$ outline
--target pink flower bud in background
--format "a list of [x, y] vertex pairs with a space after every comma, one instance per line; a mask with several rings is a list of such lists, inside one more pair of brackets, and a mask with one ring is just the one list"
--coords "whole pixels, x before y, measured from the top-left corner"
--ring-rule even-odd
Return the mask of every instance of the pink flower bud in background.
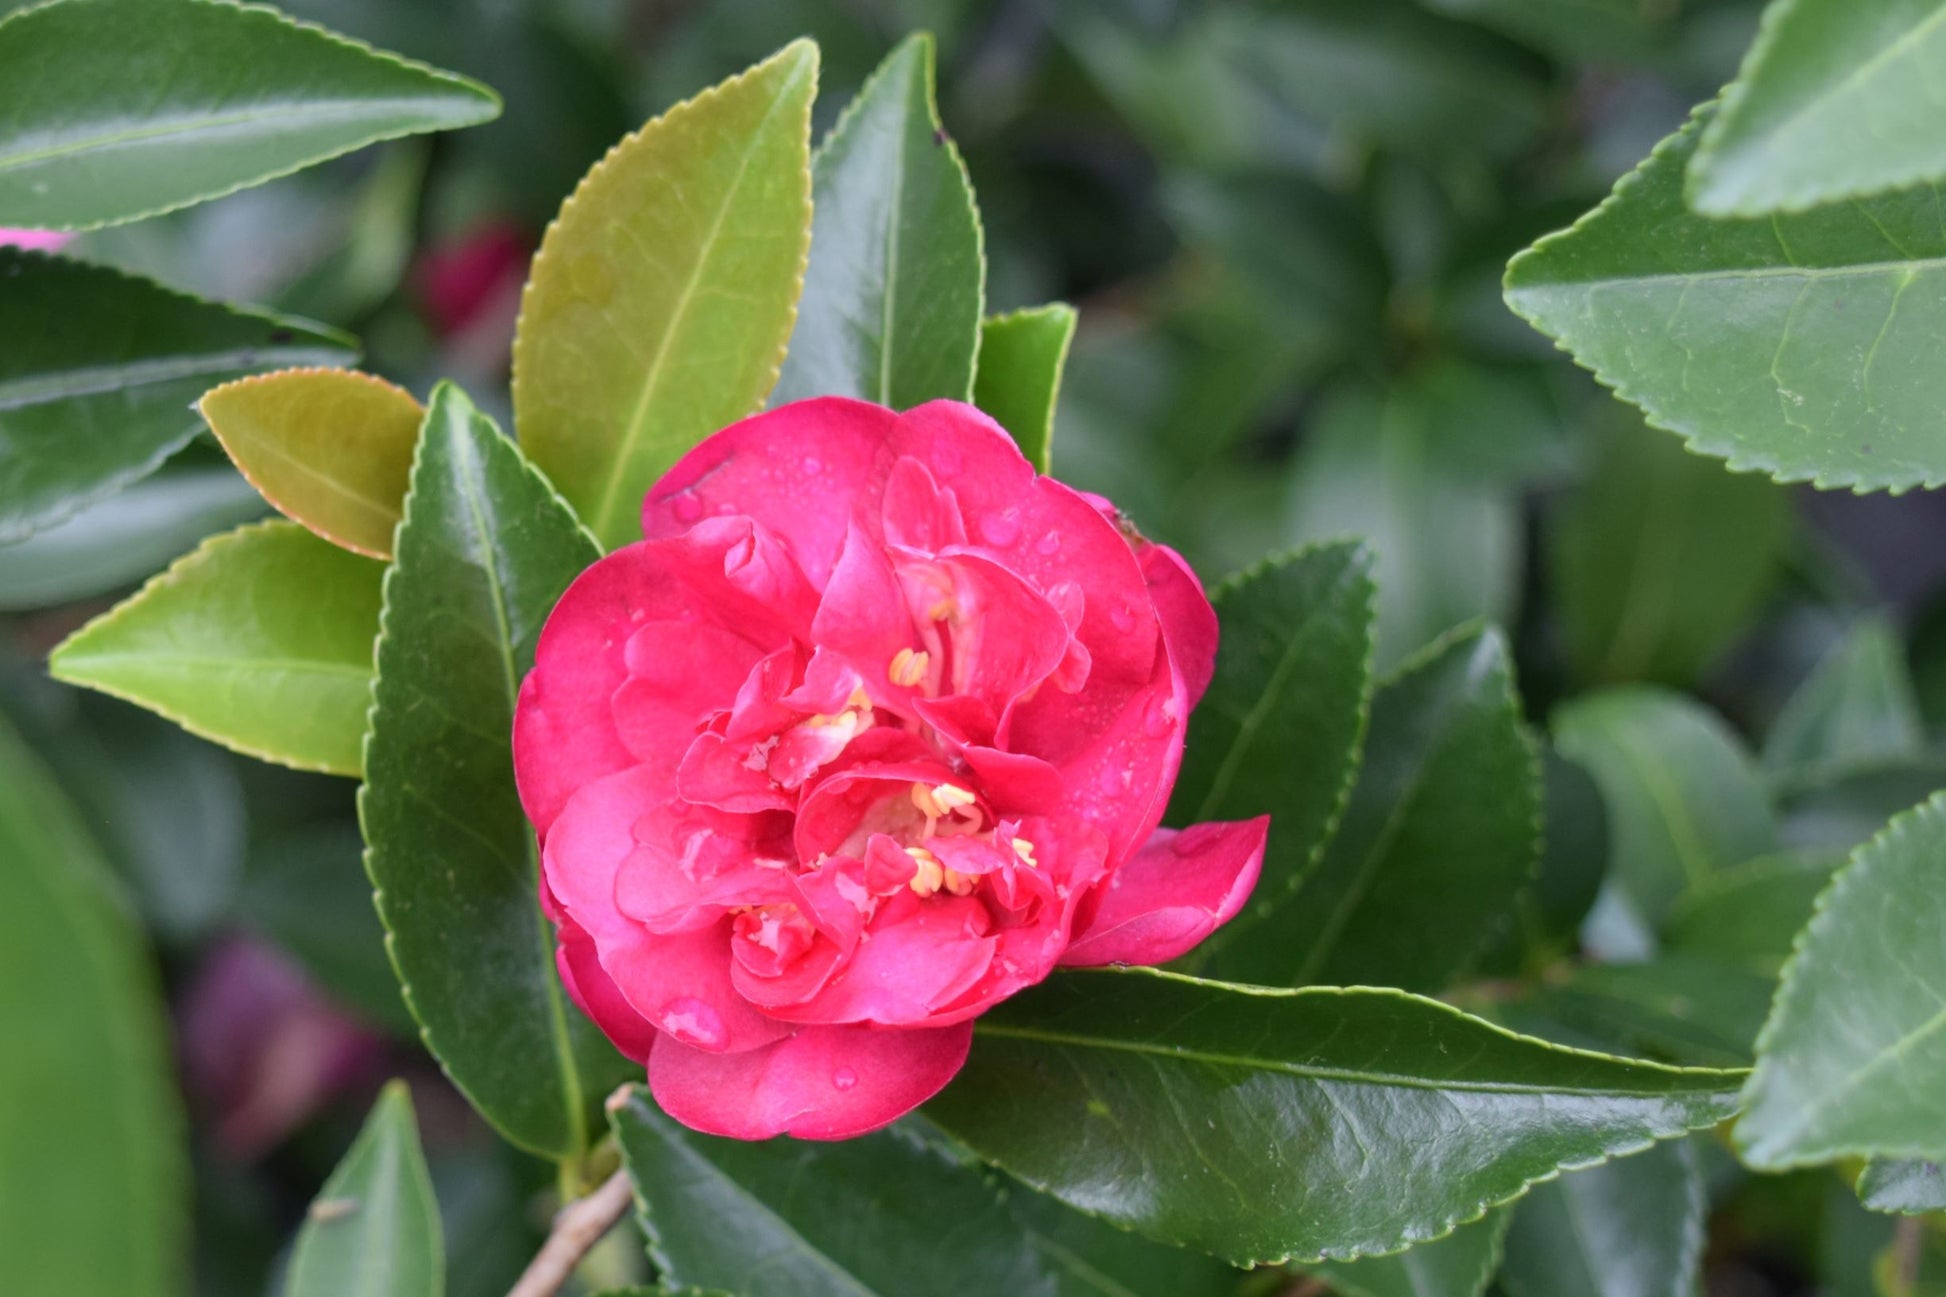
[[26, 249], [50, 252], [58, 250], [69, 242], [74, 236], [70, 233], [54, 231], [29, 229], [0, 228], [0, 246], [14, 246]]

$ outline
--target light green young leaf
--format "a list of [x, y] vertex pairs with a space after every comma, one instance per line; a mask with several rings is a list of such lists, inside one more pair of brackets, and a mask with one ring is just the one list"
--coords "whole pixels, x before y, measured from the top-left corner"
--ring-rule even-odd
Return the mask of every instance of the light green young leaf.
[[1636, 680], [1688, 684], [1742, 632], [1779, 571], [1792, 514], [1787, 493], [1766, 480], [1726, 473], [1720, 464], [1695, 456], [1672, 438], [1646, 432], [1637, 424], [1610, 432], [1585, 482], [1565, 500], [1553, 521], [1551, 577], [1569, 658], [1581, 680], [1608, 683]]
[[283, 1297], [443, 1297], [445, 1264], [442, 1226], [408, 1091], [402, 1081], [393, 1081], [382, 1091], [358, 1137], [314, 1200], [294, 1245]]
[[902, 410], [935, 398], [971, 400], [984, 297], [983, 235], [965, 166], [941, 125], [935, 101], [933, 39], [924, 33], [910, 36], [889, 54], [839, 120], [813, 160], [813, 238], [797, 321], [777, 384], [775, 403], [826, 395], [851, 396]]
[[804, 275], [812, 222], [808, 132], [818, 68], [817, 46], [801, 39], [761, 64], [669, 110], [618, 145], [587, 176], [546, 232], [523, 297], [513, 356], [513, 400], [520, 443], [606, 547], [639, 539], [639, 510], [648, 486], [703, 437], [758, 410], [777, 379]]
[[1937, 364], [1938, 339], [1946, 327], [1946, 235], [1932, 191], [1909, 192], [1763, 220], [1713, 220], [1690, 212], [1683, 202], [1683, 173], [1711, 111], [1704, 110], [1618, 185], [1606, 201], [1569, 230], [1543, 239], [1509, 263], [1504, 296], [1513, 310], [1555, 340], [1606, 385], [1699, 451], [1784, 481], [1866, 490], [1946, 483], [1946, 370]]
[[989, 317], [983, 321], [974, 402], [1012, 434], [1024, 453], [1042, 474], [1050, 470], [1054, 419], [1067, 355], [1079, 316], [1072, 306], [1059, 303]]
[[[1541, 807], [1537, 754], [1517, 708], [1508, 648], [1497, 630], [1476, 629], [1442, 639], [1381, 684], [1373, 698], [1362, 763], [1339, 825], [1317, 864], [1240, 926], [1197, 966], [1210, 976], [1267, 986], [1390, 985], [1418, 991], [1441, 991], [1480, 953], [1497, 925], [1510, 919], [1516, 896], [1532, 877], [1538, 854]], [[1280, 829], [1273, 804], [1272, 834]]]
[[149, 473], [189, 441], [201, 425], [189, 406], [208, 387], [255, 371], [282, 366], [348, 364], [357, 355], [351, 339], [301, 322], [197, 299], [111, 269], [0, 247], [0, 472], [0, 544], [16, 541], [65, 519]]
[[1946, 1211], [1946, 1171], [1939, 1162], [1913, 1159], [1872, 1159], [1860, 1173], [1855, 1188], [1861, 1202], [1871, 1210], [1893, 1214], [1918, 1215]]
[[967, 1067], [925, 1111], [983, 1157], [1074, 1206], [1168, 1243], [1201, 1248], [1242, 1265], [1286, 1258], [1349, 1260], [1436, 1239], [1564, 1168], [1583, 1165], [1718, 1121], [1732, 1111], [1738, 1073], [1676, 1069], [1564, 1049], [1502, 1031], [1443, 1004], [1387, 989], [1258, 990], [1133, 969], [1061, 974], [981, 1017]]
[[1753, 217], [1779, 211], [1796, 211], [1946, 177], [1946, 142], [1938, 129], [1940, 69], [1946, 62], [1946, 5], [1939, 0], [1772, 0], [1761, 29], [1688, 170], [1688, 195], [1695, 208], [1706, 215]]
[[1515, 1207], [1498, 1281], [1511, 1297], [1696, 1297], [1705, 1234], [1706, 1188], [1690, 1141], [1676, 1141], [1539, 1185]]
[[556, 969], [553, 935], [539, 908], [536, 843], [515, 786], [510, 744], [515, 700], [543, 623], [566, 586], [599, 555], [592, 540], [515, 445], [449, 383], [435, 390], [417, 452], [394, 564], [388, 574], [358, 812], [368, 847], [366, 860], [395, 968], [429, 1047], [455, 1083], [502, 1134], [525, 1149], [573, 1163], [599, 1138], [600, 1102], [632, 1069], [566, 997]]
[[386, 138], [473, 125], [498, 115], [499, 98], [478, 83], [385, 54], [260, 6], [189, 0], [162, 6], [146, 0], [66, 0], [21, 11], [0, 23], [0, 226], [87, 228], [150, 216], [244, 188]]
[[295, 768], [357, 776], [384, 571], [380, 564], [335, 548], [295, 524], [279, 520], [250, 525], [212, 538], [158, 575], [127, 600], [75, 632], [49, 655], [49, 671], [55, 678], [127, 699], [235, 751]]
[[1750, 1166], [1769, 1170], [1824, 1162], [1850, 1156], [1946, 1160], [1946, 948], [1938, 936], [1946, 916], [1946, 895], [1938, 885], [1940, 860], [1946, 856], [1946, 793], [1895, 819], [1856, 853], [1822, 896], [1790, 962], [1758, 1046], [1757, 1065], [1744, 1091], [1745, 1113], [1733, 1133]]
[[184, 1117], [172, 1075], [164, 1004], [139, 929], [112, 888], [112, 880], [80, 818], [16, 732], [0, 718], [0, 942], [0, 1019], [8, 1025], [8, 1059], [0, 1071], [0, 1270], [0, 1291], [105, 1297], [186, 1292], [189, 1176]]

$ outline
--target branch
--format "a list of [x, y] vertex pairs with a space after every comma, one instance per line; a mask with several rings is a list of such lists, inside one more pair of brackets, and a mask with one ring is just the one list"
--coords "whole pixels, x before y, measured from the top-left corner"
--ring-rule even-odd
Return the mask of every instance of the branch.
[[571, 1202], [556, 1215], [550, 1235], [530, 1265], [509, 1292], [507, 1297], [554, 1297], [586, 1254], [627, 1212], [633, 1195], [626, 1171], [617, 1171], [588, 1196]]

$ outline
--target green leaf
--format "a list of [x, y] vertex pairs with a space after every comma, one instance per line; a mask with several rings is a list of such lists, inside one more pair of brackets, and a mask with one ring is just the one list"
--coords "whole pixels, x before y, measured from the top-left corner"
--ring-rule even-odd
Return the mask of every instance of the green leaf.
[[1698, 1161], [1689, 1141], [1677, 1141], [1538, 1185], [1514, 1210], [1498, 1281], [1511, 1297], [1696, 1297], [1704, 1239], [1706, 1199]]
[[83, 228], [134, 220], [233, 192], [380, 140], [477, 124], [499, 114], [499, 100], [491, 91], [469, 80], [399, 59], [261, 7], [191, 0], [162, 7], [145, 0], [68, 0], [25, 10], [0, 26], [0, 225]]
[[1893, 628], [1881, 617], [1868, 617], [1853, 627], [1795, 692], [1774, 721], [1763, 748], [1764, 767], [1786, 783], [1802, 785], [1860, 766], [1920, 757], [1926, 744], [1903, 645]]
[[813, 233], [797, 322], [775, 391], [776, 403], [823, 395], [851, 396], [902, 409], [936, 398], [971, 400], [984, 301], [983, 236], [970, 181], [958, 152], [942, 128], [935, 100], [933, 39], [917, 33], [901, 43], [874, 72], [821, 146], [813, 164]]
[[1801, 849], [1824, 849], [1846, 852], [1868, 840], [1895, 814], [1915, 806], [1946, 785], [1946, 759], [1930, 756], [1866, 766], [1831, 775], [1823, 782], [1804, 788], [1780, 789], [1781, 834], [1786, 846]]
[[285, 370], [235, 381], [203, 394], [196, 406], [241, 472], [284, 514], [339, 547], [377, 559], [389, 559], [408, 483], [412, 454], [424, 410], [408, 392], [374, 376], [346, 370]]
[[1946, 847], [1946, 795], [1939, 795], [1896, 819], [1856, 852], [1825, 893], [1797, 945], [1758, 1045], [1757, 1065], [1744, 1092], [1746, 1111], [1734, 1134], [1748, 1164], [1759, 1169], [1778, 1169], [1858, 1155], [1946, 1160], [1946, 992], [1946, 946], [1938, 940], [1944, 900], [1937, 885], [1938, 863]]
[[1741, 965], [1774, 978], [1789, 955], [1796, 936], [1811, 915], [1817, 895], [1824, 890], [1841, 858], [1822, 850], [1763, 856], [1715, 872], [1677, 897], [1662, 927], [1662, 940], [1670, 952], [1689, 952]]
[[1224, 582], [1212, 592], [1221, 627], [1215, 674], [1193, 714], [1167, 821], [1177, 826], [1274, 814], [1265, 862], [1252, 910], [1212, 936], [1195, 958], [1207, 959], [1291, 894], [1325, 848], [1350, 792], [1367, 723], [1375, 610], [1371, 552], [1356, 541], [1327, 542], [1272, 559]]
[[1503, 619], [1512, 609], [1521, 548], [1519, 520], [1510, 488], [1437, 453], [1450, 410], [1425, 388], [1403, 387], [1386, 394], [1344, 387], [1329, 397], [1313, 420], [1294, 463], [1289, 503], [1291, 534], [1297, 541], [1361, 535], [1375, 550], [1379, 606], [1378, 665], [1386, 670], [1443, 632], [1478, 618]]
[[1317, 864], [1214, 950], [1200, 968], [1211, 976], [1263, 985], [1390, 985], [1412, 990], [1442, 990], [1481, 950], [1532, 875], [1538, 857], [1541, 808], [1537, 753], [1519, 715], [1507, 646], [1497, 631], [1476, 628], [1438, 642], [1381, 685], [1374, 695], [1362, 766], [1337, 830]]
[[1618, 910], [1640, 924], [1659, 924], [1678, 894], [1725, 867], [1772, 850], [1777, 832], [1765, 793], [1740, 742], [1716, 714], [1679, 695], [1644, 686], [1623, 686], [1585, 695], [1555, 711], [1552, 728], [1559, 751], [1587, 767], [1601, 791], [1609, 813], [1612, 870], [1592, 923], [1604, 908]]
[[98, 1297], [186, 1292], [189, 1172], [163, 1002], [140, 931], [112, 890], [112, 881], [78, 816], [19, 736], [0, 719], [0, 948], [0, 1019], [7, 1023], [8, 1059], [0, 1074], [0, 1214], [0, 1291]]
[[1436, 1238], [1563, 1168], [1580, 1165], [1720, 1120], [1733, 1109], [1736, 1074], [1680, 1070], [1558, 1048], [1507, 1033], [1437, 1002], [1383, 989], [1254, 990], [1134, 969], [1059, 975], [981, 1017], [969, 1063], [926, 1112], [982, 1156], [1070, 1204], [1169, 1243], [1202, 1248], [1241, 1265], [1285, 1258], [1346, 1260]]
[[1609, 837], [1607, 814], [1598, 789], [1583, 767], [1561, 756], [1550, 746], [1542, 747], [1543, 826], [1540, 865], [1532, 884], [1516, 899], [1513, 923], [1489, 944], [1473, 971], [1489, 977], [1514, 977], [1526, 972], [1539, 972], [1577, 948], [1579, 930], [1597, 896], [1608, 867]]
[[1779, 570], [1792, 513], [1786, 493], [1765, 480], [1726, 473], [1721, 465], [1692, 455], [1673, 439], [1644, 433], [1639, 425], [1609, 434], [1584, 484], [1566, 499], [1554, 521], [1550, 570], [1568, 658], [1582, 681], [1650, 680], [1676, 684], [1690, 683], [1745, 629]]
[[209, 535], [254, 519], [265, 513], [265, 503], [249, 484], [229, 469], [200, 469], [170, 473], [140, 482], [87, 508], [46, 530], [0, 548], [0, 612], [47, 607], [104, 594], [145, 577]]
[[1042, 474], [1050, 470], [1053, 429], [1063, 370], [1078, 320], [1078, 311], [1062, 302], [989, 317], [982, 323], [974, 402], [1012, 434], [1025, 455]]
[[49, 656], [49, 669], [55, 678], [127, 699], [235, 751], [293, 767], [346, 775], [358, 775], [384, 569], [378, 563], [338, 550], [292, 523], [269, 520], [214, 537], [169, 567], [127, 600], [75, 632]]
[[511, 757], [511, 730], [518, 683], [529, 668], [542, 623], [567, 585], [598, 556], [597, 548], [544, 479], [456, 386], [435, 389], [420, 442], [385, 597], [359, 811], [368, 849], [366, 859], [395, 967], [426, 1042], [457, 1086], [504, 1136], [530, 1151], [573, 1162], [599, 1137], [600, 1103], [631, 1068], [569, 1002], [556, 972], [553, 936], [538, 907], [536, 841], [518, 800]]
[[1430, 9], [1494, 29], [1566, 59], [1611, 63], [1617, 60], [1639, 61], [1648, 57], [1664, 42], [1680, 8], [1674, 4], [1646, 4], [1641, 0], [1422, 0]]
[[1564, 1043], [1689, 1065], [1730, 1068], [1747, 1067], [1774, 988], [1774, 976], [1700, 955], [1669, 952], [1647, 962], [1584, 965], [1546, 982], [1525, 998], [1490, 1016], [1514, 1029]]
[[1072, 1208], [1016, 1182], [1009, 1185], [1006, 1195], [1008, 1209], [1055, 1280], [1058, 1297], [1236, 1297], [1240, 1276], [1238, 1270], [1198, 1250], [1166, 1246]]
[[204, 301], [113, 270], [0, 246], [0, 436], [0, 544], [16, 541], [64, 519], [152, 471], [193, 436], [200, 425], [188, 406], [209, 386], [250, 372], [285, 365], [343, 365], [356, 357], [351, 340], [300, 322]]
[[1693, 214], [1683, 205], [1682, 173], [1708, 114], [1706, 109], [1619, 183], [1610, 198], [1568, 231], [1549, 236], [1512, 260], [1505, 279], [1507, 304], [1650, 418], [1738, 470], [1765, 472], [1778, 480], [1866, 490], [1946, 483], [1946, 444], [1938, 412], [1946, 403], [1946, 371], [1936, 365], [1941, 269], [1946, 240], [1930, 190], [1760, 220], [1718, 221]]
[[1325, 1283], [1336, 1297], [1481, 1297], [1501, 1263], [1502, 1245], [1512, 1214], [1504, 1207], [1489, 1214], [1485, 1219], [1463, 1226], [1444, 1238], [1419, 1245], [1397, 1255], [1367, 1258], [1353, 1262], [1328, 1262], [1299, 1268]]
[[611, 1117], [639, 1203], [639, 1217], [656, 1270], [669, 1283], [698, 1287], [717, 1287], [749, 1297], [970, 1292], [1055, 1295], [1055, 1282], [981, 1170], [894, 1128], [845, 1142], [739, 1141], [698, 1134], [662, 1115], [636, 1087]]
[[441, 1222], [408, 1091], [403, 1081], [393, 1081], [384, 1088], [358, 1137], [314, 1200], [295, 1244], [284, 1288], [285, 1297], [440, 1297], [444, 1290], [444, 1248]]
[[1875, 1159], [1867, 1164], [1857, 1179], [1856, 1191], [1862, 1203], [1874, 1211], [1907, 1215], [1915, 1215], [1946, 1211], [1946, 1172], [1938, 1162], [1921, 1160]]
[[521, 445], [610, 549], [639, 537], [639, 506], [649, 486], [703, 437], [758, 410], [774, 383], [789, 338], [811, 234], [808, 124], [818, 69], [817, 46], [802, 39], [756, 67], [668, 111], [616, 146], [587, 176], [546, 232], [524, 295], [514, 350], [513, 401]]
[[1946, 58], [1946, 7], [1937, 0], [1776, 0], [1765, 12], [1762, 28], [1688, 169], [1688, 197], [1697, 211], [1712, 216], [1757, 216], [1807, 208], [1946, 177], [1946, 146], [1938, 131], [1938, 72]]

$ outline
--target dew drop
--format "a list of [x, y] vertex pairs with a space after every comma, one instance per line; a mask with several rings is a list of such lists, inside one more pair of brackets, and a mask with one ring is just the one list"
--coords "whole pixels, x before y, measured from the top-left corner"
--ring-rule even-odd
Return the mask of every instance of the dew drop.
[[985, 516], [979, 521], [979, 530], [984, 540], [989, 544], [1003, 547], [1012, 545], [1019, 538], [1021, 529], [1017, 510], [1009, 509], [1004, 512]]
[[800, 467], [803, 473], [808, 476], [816, 476], [822, 472], [823, 466], [820, 460], [815, 457], [807, 456], [801, 460]]
[[1135, 615], [1132, 609], [1125, 605], [1121, 605], [1112, 610], [1110, 619], [1116, 630], [1127, 633], [1134, 629], [1136, 621]]
[[703, 513], [703, 504], [694, 495], [685, 493], [676, 497], [673, 503], [673, 511], [679, 521], [686, 524], [695, 522]]
[[1036, 551], [1043, 556], [1050, 556], [1058, 552], [1061, 546], [1061, 541], [1058, 532], [1050, 531], [1041, 537], [1035, 544]]
[[838, 1068], [832, 1075], [832, 1083], [835, 1088], [841, 1091], [848, 1091], [856, 1086], [858, 1078], [856, 1072], [849, 1068]]
[[1145, 718], [1145, 730], [1150, 737], [1159, 738], [1167, 736], [1175, 726], [1173, 699], [1159, 698], [1151, 700]]
[[728, 1040], [728, 1032], [721, 1016], [714, 1008], [692, 997], [680, 997], [665, 1004], [660, 1027], [682, 1043], [707, 1050], [721, 1050]]

